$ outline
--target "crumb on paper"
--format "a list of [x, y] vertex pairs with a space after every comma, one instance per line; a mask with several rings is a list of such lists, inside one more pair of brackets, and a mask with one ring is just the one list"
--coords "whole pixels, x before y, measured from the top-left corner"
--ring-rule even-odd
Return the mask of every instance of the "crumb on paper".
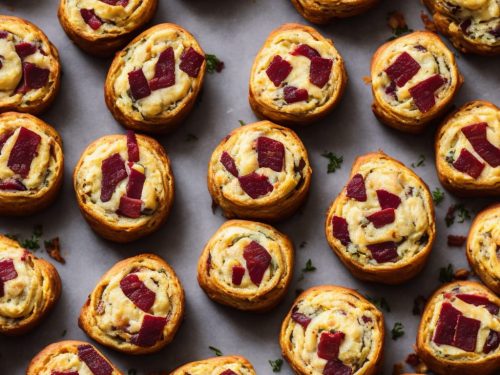
[[428, 31], [436, 33], [437, 31], [436, 25], [435, 24], [429, 16], [428, 14], [423, 11], [422, 11], [420, 15], [422, 21], [424, 25], [424, 28]]
[[50, 257], [62, 264], [66, 263], [65, 259], [63, 258], [60, 252], [61, 251], [60, 246], [60, 241], [58, 237], [56, 237], [52, 239], [44, 242], [46, 252], [47, 252]]

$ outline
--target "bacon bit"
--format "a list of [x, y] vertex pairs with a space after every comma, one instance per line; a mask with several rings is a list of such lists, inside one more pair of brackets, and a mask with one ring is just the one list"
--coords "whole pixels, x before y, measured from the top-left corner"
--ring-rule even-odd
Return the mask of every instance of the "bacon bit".
[[445, 79], [439, 75], [436, 74], [410, 88], [409, 91], [414, 100], [416, 107], [423, 113], [428, 112], [435, 104], [435, 93], [439, 88], [445, 84]]
[[369, 85], [373, 82], [372, 81], [370, 76], [363, 76], [362, 78], [363, 82], [367, 85]]
[[47, 84], [50, 72], [49, 69], [41, 68], [38, 67], [34, 64], [27, 62], [23, 62], [22, 66], [23, 68], [23, 81], [21, 85], [16, 89], [16, 92], [24, 94], [33, 89], [39, 89], [43, 87]]
[[333, 64], [333, 60], [319, 57], [313, 57], [311, 60], [310, 72], [309, 79], [311, 83], [320, 88], [323, 88], [329, 80]]
[[382, 243], [367, 245], [367, 247], [370, 251], [373, 258], [379, 263], [393, 262], [398, 259], [397, 247], [396, 243], [391, 241], [387, 241]]
[[476, 152], [491, 166], [495, 168], [500, 165], [500, 149], [496, 147], [488, 141], [487, 136], [487, 123], [481, 122], [482, 123], [473, 124], [465, 127], [461, 129], [462, 132], [469, 141]]
[[232, 174], [233, 176], [238, 177], [239, 173], [237, 167], [233, 158], [225, 151], [224, 151], [221, 156], [220, 161], [224, 166], [228, 172]]
[[308, 92], [306, 89], [300, 89], [296, 87], [292, 86], [286, 86], [284, 89], [284, 98], [287, 103], [290, 104], [302, 101], [307, 101], [308, 97], [309, 97]]
[[447, 242], [448, 246], [459, 247], [463, 246], [467, 238], [465, 236], [457, 235], [448, 235], [448, 240]]
[[109, 363], [90, 345], [79, 345], [77, 349], [78, 349], [78, 355], [79, 359], [83, 361], [89, 368], [94, 375], [112, 375], [113, 369]]
[[300, 44], [294, 51], [290, 53], [291, 55], [298, 56], [303, 56], [309, 59], [311, 59], [314, 57], [319, 57], [321, 56], [317, 50], [313, 48], [306, 44]]
[[37, 46], [34, 44], [26, 42], [25, 42], [15, 45], [15, 48], [16, 52], [21, 59], [23, 59], [28, 56], [35, 53], [37, 50]]
[[466, 269], [462, 268], [455, 270], [453, 277], [456, 280], [464, 280], [468, 279], [469, 275], [470, 275], [470, 271]]
[[267, 77], [273, 82], [273, 84], [278, 88], [281, 84], [288, 76], [293, 69], [291, 64], [280, 56], [276, 54], [270, 64], [266, 70]]
[[351, 241], [348, 228], [348, 224], [346, 220], [346, 219], [343, 218], [338, 216], [334, 216], [332, 220], [332, 224], [333, 236], [339, 240], [344, 246], [347, 246]]
[[138, 100], [148, 96], [151, 94], [151, 90], [149, 86], [146, 78], [141, 67], [139, 69], [132, 71], [128, 73], [128, 79], [132, 96], [136, 100]]
[[355, 174], [349, 182], [346, 188], [346, 196], [361, 202], [366, 202], [367, 198], [364, 179], [361, 174]]
[[179, 67], [184, 72], [189, 76], [193, 78], [197, 77], [201, 69], [202, 64], [205, 60], [205, 57], [199, 53], [192, 47], [187, 50], [188, 51], [184, 50], [181, 56], [181, 61]]
[[46, 251], [50, 257], [62, 264], [66, 263], [60, 252], [61, 251], [60, 246], [60, 241], [58, 236], [54, 238], [47, 241], [44, 241], [44, 246]]
[[134, 131], [130, 130], [128, 130], [126, 134], [127, 143], [128, 155], [128, 160], [131, 162], [137, 162], [141, 159], [140, 158], [139, 148], [136, 135]]
[[18, 174], [23, 178], [28, 177], [32, 162], [36, 154], [39, 145], [41, 141], [40, 135], [26, 128], [21, 127], [16, 141], [10, 153], [7, 165], [13, 172]]
[[139, 333], [132, 336], [131, 341], [134, 344], [141, 347], [150, 347], [154, 345], [162, 337], [164, 328], [168, 321], [168, 319], [164, 317], [158, 317], [150, 315], [145, 315], [143, 319]]
[[259, 167], [263, 168], [267, 167], [279, 173], [283, 168], [283, 163], [285, 154], [285, 150], [284, 145], [280, 142], [270, 138], [261, 136], [257, 140], [257, 150]]
[[244, 267], [240, 266], [233, 266], [232, 271], [232, 283], [235, 285], [241, 285], [242, 280], [246, 270]]
[[106, 202], [110, 200], [118, 184], [127, 177], [127, 174], [124, 161], [117, 152], [103, 161], [101, 167], [102, 178], [101, 189], [101, 193], [100, 198], [102, 202]]
[[409, 53], [403, 51], [396, 59], [385, 71], [391, 80], [395, 82], [398, 87], [402, 87], [414, 76], [415, 76], [420, 69], [420, 64], [415, 60], [412, 57]]
[[175, 84], [175, 57], [173, 48], [171, 46], [165, 50], [159, 55], [158, 60], [155, 67], [155, 74], [149, 83], [151, 90], [155, 90], [172, 86]]
[[470, 152], [467, 149], [463, 148], [460, 153], [459, 158], [452, 164], [456, 169], [461, 172], [467, 174], [476, 180], [480, 176], [485, 166], [485, 164], [481, 162]]
[[249, 196], [254, 199], [264, 196], [273, 191], [274, 187], [269, 181], [267, 176], [262, 175], [252, 172], [252, 173], [239, 177], [239, 182], [242, 189]]
[[93, 30], [98, 30], [103, 23], [103, 22], [95, 13], [94, 9], [80, 9], [80, 13], [82, 17], [86, 24], [90, 26]]

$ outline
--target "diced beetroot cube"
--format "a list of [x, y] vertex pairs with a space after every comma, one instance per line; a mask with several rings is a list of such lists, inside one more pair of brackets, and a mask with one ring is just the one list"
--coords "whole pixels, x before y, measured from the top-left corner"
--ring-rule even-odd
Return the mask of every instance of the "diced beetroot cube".
[[396, 90], [396, 85], [394, 81], [391, 81], [389, 85], [385, 88], [385, 92], [386, 94], [391, 96], [395, 99], [397, 99]]
[[487, 123], [483, 122], [481, 123], [473, 124], [468, 126], [461, 129], [462, 133], [464, 134], [471, 144], [474, 150], [491, 166], [495, 168], [500, 165], [500, 149], [496, 147], [488, 141], [487, 136]]
[[490, 330], [490, 331], [485, 342], [483, 349], [483, 353], [487, 354], [491, 352], [492, 351], [496, 350], [500, 343], [500, 336], [499, 332], [492, 330]]
[[320, 57], [314, 57], [311, 59], [310, 74], [309, 78], [311, 83], [320, 88], [323, 88], [328, 81], [330, 77], [331, 70], [333, 65], [333, 60]]
[[219, 375], [238, 375], [235, 372], [230, 369], [224, 371]]
[[239, 173], [237, 167], [233, 158], [225, 151], [224, 151], [221, 156], [220, 160], [228, 172], [230, 172], [233, 176], [238, 177]]
[[155, 68], [155, 75], [151, 80], [149, 84], [151, 90], [155, 90], [172, 86], [175, 84], [175, 57], [173, 48], [169, 47], [160, 54], [157, 62]]
[[391, 80], [395, 82], [398, 87], [404, 86], [420, 69], [420, 64], [415, 60], [406, 52], [401, 53], [394, 62], [385, 71]]
[[15, 267], [14, 263], [12, 259], [5, 259], [1, 261], [0, 262], [0, 280], [2, 283], [2, 295], [3, 293], [3, 283], [14, 279], [18, 277], [18, 274], [15, 268]]
[[345, 334], [342, 332], [323, 332], [320, 337], [317, 354], [320, 358], [328, 360], [337, 359], [339, 354], [339, 349], [341, 344], [345, 337]]
[[101, 193], [100, 197], [102, 202], [106, 202], [110, 200], [118, 184], [127, 177], [127, 174], [124, 161], [118, 153], [116, 153], [106, 159], [102, 162], [101, 169], [102, 174]]
[[461, 247], [465, 242], [467, 238], [467, 237], [459, 235], [448, 235], [447, 240], [447, 242], [448, 246]]
[[496, 315], [499, 313], [500, 307], [486, 297], [478, 295], [472, 294], [457, 294], [456, 297], [469, 304], [471, 304], [477, 306], [484, 306], [492, 315]]
[[153, 305], [154, 305], [156, 294], [152, 291], [139, 279], [138, 275], [134, 273], [131, 273], [126, 276], [120, 281], [120, 287], [126, 297], [130, 299], [137, 307], [145, 312], [149, 312]]
[[388, 208], [376, 212], [366, 217], [371, 222], [372, 222], [375, 227], [376, 228], [380, 228], [386, 225], [394, 222], [395, 218], [395, 210], [392, 208]]
[[132, 336], [131, 342], [136, 345], [142, 347], [149, 347], [154, 345], [162, 337], [164, 328], [167, 323], [167, 318], [163, 317], [158, 317], [150, 315], [145, 315], [138, 334]]
[[151, 94], [151, 91], [146, 78], [141, 67], [139, 69], [132, 71], [128, 73], [128, 79], [132, 95], [135, 100], [138, 100], [148, 96]]
[[358, 201], [365, 202], [367, 198], [364, 179], [361, 174], [355, 174], [349, 182], [346, 188], [346, 193], [347, 197], [354, 199]]
[[307, 328], [310, 323], [312, 319], [304, 314], [300, 313], [297, 311], [293, 311], [291, 315], [292, 320], [299, 324], [305, 329]]
[[271, 62], [266, 71], [266, 74], [276, 87], [279, 87], [281, 84], [288, 76], [293, 69], [291, 64], [280, 56], [276, 55]]
[[240, 266], [233, 266], [232, 271], [232, 283], [235, 285], [241, 285], [242, 280], [246, 270], [244, 267]]
[[476, 179], [480, 176], [485, 166], [485, 164], [481, 162], [470, 152], [467, 149], [463, 148], [460, 153], [459, 158], [452, 164], [456, 169], [461, 172], [469, 175], [473, 178]]
[[202, 65], [205, 59], [206, 58], [191, 47], [188, 50], [183, 52], [181, 56], [181, 60], [179, 68], [191, 77], [196, 78], [200, 71]]
[[383, 263], [395, 261], [398, 259], [397, 247], [396, 243], [391, 241], [387, 241], [382, 243], [367, 245], [367, 247], [370, 251], [373, 258], [379, 263]]
[[268, 251], [258, 243], [255, 241], [253, 241], [245, 247], [243, 256], [246, 262], [246, 266], [249, 272], [250, 279], [255, 285], [259, 286], [263, 278], [264, 274], [268, 268], [271, 262], [272, 258]]
[[112, 375], [113, 369], [109, 363], [90, 345], [78, 345], [78, 355], [79, 359], [85, 363], [89, 368], [94, 375]]
[[262, 175], [252, 172], [252, 173], [239, 177], [239, 182], [242, 190], [252, 198], [255, 199], [259, 198], [260, 196], [264, 196], [273, 191], [274, 188], [272, 184], [269, 183], [267, 176]]
[[280, 142], [267, 137], [259, 137], [257, 140], [257, 147], [258, 159], [259, 167], [263, 168], [267, 167], [277, 172], [279, 172], [283, 169], [283, 165], [285, 153], [284, 145]]
[[289, 104], [290, 104], [302, 101], [307, 101], [308, 97], [308, 91], [305, 89], [300, 89], [293, 86], [286, 86], [284, 89], [284, 95], [285, 101]]
[[103, 23], [103, 22], [95, 13], [94, 9], [80, 9], [80, 13], [82, 17], [86, 24], [87, 24], [94, 30], [98, 30]]
[[381, 189], [377, 190], [376, 191], [377, 197], [380, 205], [382, 209], [390, 208], [397, 209], [401, 203], [401, 199], [396, 195], [385, 190]]
[[126, 7], [128, 4], [129, 0], [99, 0], [102, 2], [111, 5], [117, 6], [121, 6]]
[[50, 72], [49, 69], [41, 68], [38, 67], [34, 64], [27, 62], [22, 62], [23, 72], [23, 81], [21, 85], [15, 91], [25, 94], [32, 89], [39, 89], [43, 87], [47, 84]]
[[296, 48], [291, 54], [295, 56], [303, 56], [308, 58], [311, 59], [314, 57], [321, 57], [318, 51], [315, 49], [306, 44], [300, 44], [300, 45], [296, 47]]
[[4, 145], [11, 136], [13, 135], [14, 131], [15, 130], [10, 130], [5, 132], [0, 135], [0, 154], [2, 150]]
[[461, 314], [458, 318], [455, 335], [454, 337], [453, 346], [457, 347], [465, 351], [474, 352], [476, 347], [477, 335], [481, 324], [479, 320], [468, 318], [462, 315]]
[[127, 139], [128, 159], [129, 161], [134, 162], [138, 162], [140, 159], [140, 155], [139, 148], [137, 140], [137, 138], [134, 131], [128, 130], [126, 135]]
[[118, 209], [117, 213], [123, 216], [131, 218], [138, 218], [141, 216], [142, 202], [140, 199], [135, 199], [124, 195], [120, 199], [119, 209]]
[[8, 167], [15, 173], [19, 174], [22, 178], [26, 178], [29, 174], [32, 162], [37, 152], [38, 147], [41, 141], [40, 135], [26, 128], [21, 127], [16, 142], [13, 147], [9, 156], [8, 163]]
[[9, 33], [6, 31], [0, 31], [0, 39], [4, 39], [7, 38]]
[[352, 375], [352, 371], [351, 367], [348, 366], [343, 363], [339, 360], [338, 359], [334, 359], [328, 361], [323, 371], [323, 375]]
[[435, 91], [439, 89], [446, 81], [441, 76], [436, 74], [410, 88], [409, 91], [414, 100], [415, 104], [420, 111], [420, 112], [425, 113], [429, 111], [435, 104]]
[[77, 371], [66, 371], [62, 372], [60, 371], [56, 371], [52, 370], [51, 375], [79, 375], [79, 372]]
[[459, 318], [462, 314], [460, 311], [453, 307], [451, 303], [445, 301], [442, 305], [436, 328], [434, 334], [433, 340], [436, 344], [441, 345], [453, 345], [453, 340], [455, 335], [457, 323]]
[[351, 241], [348, 228], [348, 224], [345, 218], [344, 218], [338, 216], [334, 216], [332, 220], [332, 222], [333, 236], [339, 240], [344, 246], [347, 246]]
[[4, 286], [4, 282], [0, 279], [0, 298], [4, 296], [5, 294]]
[[140, 200], [142, 195], [143, 186], [146, 178], [145, 174], [132, 168], [130, 172], [129, 178], [127, 186], [127, 197]]
[[27, 189], [24, 185], [23, 183], [16, 179], [9, 179], [1, 181], [0, 182], [0, 190], [9, 190], [22, 191], [26, 191]]
[[15, 48], [16, 52], [21, 59], [23, 59], [28, 56], [35, 53], [37, 50], [37, 46], [34, 44], [27, 42], [23, 42], [16, 45], [15, 44]]

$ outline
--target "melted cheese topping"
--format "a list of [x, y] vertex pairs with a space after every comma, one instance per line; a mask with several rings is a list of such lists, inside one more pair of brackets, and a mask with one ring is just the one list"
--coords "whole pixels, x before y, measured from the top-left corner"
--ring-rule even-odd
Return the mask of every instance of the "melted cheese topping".
[[339, 348], [339, 360], [352, 368], [354, 373], [368, 367], [371, 361], [376, 360], [374, 357], [377, 345], [381, 340], [381, 332], [375, 324], [377, 317], [374, 307], [350, 293], [334, 291], [317, 291], [307, 294], [303, 299], [298, 301], [296, 307], [298, 312], [312, 319], [306, 329], [291, 319], [286, 329], [286, 335], [291, 341], [291, 348], [294, 359], [302, 364], [311, 375], [321, 375], [328, 360], [320, 358], [317, 354], [320, 337], [323, 331], [339, 331], [344, 333], [345, 337]]
[[201, 362], [193, 364], [186, 369], [183, 369], [178, 371], [174, 371], [171, 375], [219, 375], [225, 371], [230, 370], [234, 371], [237, 375], [255, 375], [255, 372], [250, 368], [243, 364], [239, 362], [230, 363], [224, 364], [219, 364], [209, 361], [205, 362]]
[[[117, 107], [129, 117], [139, 121], [150, 118], [163, 118], [167, 117], [184, 103], [189, 100], [193, 93], [193, 89], [199, 78], [192, 78], [179, 68], [180, 60], [182, 53], [192, 47], [199, 52], [201, 50], [194, 39], [178, 29], [168, 28], [162, 28], [154, 31], [128, 47], [117, 56], [122, 63], [113, 79], [112, 83]], [[150, 95], [137, 101], [131, 96], [128, 76], [129, 72], [142, 68], [145, 77], [149, 81], [154, 77], [156, 64], [161, 53], [169, 47], [173, 47], [175, 59], [175, 84], [169, 87], [152, 91]]]
[[48, 359], [44, 365], [45, 369], [38, 373], [40, 375], [52, 375], [52, 372], [55, 371], [66, 372], [77, 371], [79, 375], [94, 375], [90, 369], [85, 363], [80, 360], [77, 353], [70, 352], [65, 352], [53, 355]]
[[[343, 252], [349, 257], [360, 263], [384, 267], [386, 263], [379, 264], [372, 257], [367, 245], [376, 244], [388, 241], [396, 242], [399, 257], [396, 263], [409, 261], [427, 245], [429, 232], [432, 224], [432, 209], [428, 204], [430, 197], [427, 189], [418, 178], [405, 167], [384, 158], [375, 158], [370, 161], [361, 165], [357, 172], [364, 177], [367, 199], [364, 203], [347, 197], [345, 190], [342, 194], [341, 203], [336, 205], [335, 215], [347, 219], [351, 242], [347, 247], [340, 245]], [[371, 214], [381, 210], [376, 191], [380, 189], [385, 190], [396, 195], [401, 199], [401, 203], [395, 211], [395, 221], [377, 229], [366, 217]]]
[[[339, 64], [340, 58], [333, 45], [324, 40], [319, 40], [306, 31], [297, 29], [295, 30], [284, 30], [278, 33], [273, 33], [272, 39], [268, 39], [264, 47], [256, 58], [256, 65], [252, 72], [251, 83], [252, 91], [257, 98], [280, 110], [291, 113], [316, 112], [329, 101], [336, 93], [341, 83]], [[325, 86], [321, 88], [311, 83], [309, 77], [311, 62], [306, 56], [295, 56], [291, 54], [300, 44], [305, 44], [317, 50], [321, 57], [333, 60], [333, 65], [329, 80]], [[267, 75], [266, 70], [273, 59], [277, 54], [290, 63], [293, 69], [283, 83], [277, 88]], [[308, 91], [309, 96], [308, 100], [289, 104], [284, 99], [284, 86], [291, 86]]]

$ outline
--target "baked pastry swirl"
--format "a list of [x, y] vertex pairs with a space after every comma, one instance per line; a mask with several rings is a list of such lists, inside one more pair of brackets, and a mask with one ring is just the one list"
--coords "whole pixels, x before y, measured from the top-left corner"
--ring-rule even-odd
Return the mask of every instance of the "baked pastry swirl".
[[398, 284], [410, 279], [421, 271], [432, 248], [435, 237], [435, 224], [434, 209], [431, 195], [427, 186], [415, 173], [396, 160], [379, 151], [358, 157], [352, 167], [350, 180], [329, 208], [325, 225], [327, 241], [336, 254], [353, 275], [361, 279], [389, 284]]
[[173, 130], [188, 114], [191, 110], [202, 86], [206, 67], [204, 53], [195, 38], [186, 30], [174, 24], [164, 23], [155, 26], [143, 32], [129, 43], [121, 52], [117, 53], [107, 74], [105, 85], [105, 98], [107, 106], [117, 121], [126, 127], [131, 129], [155, 133], [163, 133]]
[[256, 372], [250, 362], [245, 357], [233, 355], [234, 356], [223, 356], [211, 358], [194, 362], [191, 362], [184, 365], [171, 372], [170, 375], [227, 375], [256, 375]]
[[271, 309], [284, 297], [292, 279], [294, 263], [294, 252], [293, 245], [287, 236], [268, 225], [256, 222], [237, 220], [230, 220], [222, 225], [207, 243], [198, 262], [198, 282], [209, 297], [215, 301], [238, 309], [263, 312]]
[[31, 115], [13, 112], [0, 113], [0, 215], [29, 215], [46, 207], [55, 199], [61, 187], [64, 165], [64, 159], [61, 139], [56, 130], [41, 120]]
[[15, 111], [37, 114], [41, 112], [52, 103], [59, 89], [61, 71], [58, 52], [55, 47], [38, 27], [27, 21], [17, 17], [0, 15], [0, 112]]
[[304, 18], [313, 23], [320, 24], [325, 24], [330, 22], [336, 18], [344, 18], [354, 16], [363, 13], [375, 5], [379, 0], [291, 0], [292, 3], [297, 10]]
[[27, 368], [26, 375], [123, 375], [123, 373], [118, 369], [94, 346], [82, 341], [72, 341], [68, 340], [51, 344], [46, 347], [34, 357]]
[[298, 375], [321, 375], [340, 374], [371, 375], [376, 374], [382, 359], [383, 345], [385, 334], [383, 316], [379, 310], [354, 290], [338, 286], [323, 285], [311, 288], [302, 293], [296, 300], [292, 308], [283, 321], [280, 336], [280, 343], [284, 357]]
[[227, 218], [242, 218], [274, 221], [282, 219], [292, 215], [305, 199], [309, 189], [312, 171], [309, 162], [306, 149], [296, 134], [291, 130], [268, 121], [263, 121], [243, 126], [234, 130], [224, 138], [214, 151], [209, 162], [208, 171], [208, 188], [215, 204], [221, 207]]
[[156, 352], [172, 341], [182, 321], [184, 313], [184, 294], [182, 286], [173, 269], [161, 258], [152, 254], [143, 254], [120, 261], [114, 265], [100, 280], [82, 308], [79, 319], [79, 326], [93, 339], [101, 344], [116, 350], [130, 354], [144, 354]]
[[126, 135], [112, 135], [101, 137], [86, 148], [75, 168], [73, 179], [77, 200], [83, 215], [93, 229], [104, 238], [118, 242], [128, 242], [144, 236], [158, 229], [166, 220], [173, 202], [174, 192], [174, 179], [167, 154], [161, 145], [152, 138], [129, 131]]
[[466, 104], [448, 117], [441, 126], [436, 135], [435, 145], [436, 167], [439, 179], [445, 188], [459, 195], [470, 196], [480, 196], [487, 195], [500, 196], [500, 109], [491, 103], [484, 101], [474, 101]]
[[432, 371], [440, 375], [486, 375], [498, 373], [500, 358], [500, 299], [480, 283], [469, 281], [461, 281], [447, 284], [436, 291], [427, 304], [419, 327], [417, 341], [417, 353]]
[[35, 327], [47, 314], [53, 307], [59, 298], [61, 291], [61, 283], [58, 272], [53, 265], [43, 259], [39, 259], [25, 249], [20, 246], [18, 242], [4, 236], [0, 234], [0, 333], [7, 335], [17, 335], [25, 333]]
[[463, 52], [474, 53], [484, 55], [496, 55], [500, 54], [500, 3], [496, 0], [422, 0], [433, 15], [434, 22], [439, 32], [447, 36], [456, 48]]
[[423, 130], [426, 124], [443, 113], [451, 102], [461, 85], [463, 80], [460, 74], [453, 54], [435, 33], [424, 31], [418, 31], [403, 36], [382, 45], [374, 54], [371, 65], [371, 78], [374, 101], [372, 107], [374, 113], [384, 124], [406, 132], [417, 133]]
[[490, 206], [481, 211], [476, 217], [473, 222], [470, 229], [467, 240], [466, 253], [469, 263], [474, 271], [488, 287], [500, 296], [500, 202]]
[[97, 55], [109, 55], [125, 44], [133, 33], [151, 20], [155, 13], [158, 0], [60, 0], [58, 16], [60, 22], [67, 35], [81, 48], [89, 53]]
[[249, 99], [251, 107], [259, 116], [281, 123], [291, 125], [304, 125], [320, 119], [327, 115], [339, 102], [347, 82], [347, 74], [344, 67], [343, 59], [335, 48], [332, 41], [325, 38], [313, 28], [297, 24], [285, 24], [272, 32], [255, 58], [250, 78], [249, 93]]

